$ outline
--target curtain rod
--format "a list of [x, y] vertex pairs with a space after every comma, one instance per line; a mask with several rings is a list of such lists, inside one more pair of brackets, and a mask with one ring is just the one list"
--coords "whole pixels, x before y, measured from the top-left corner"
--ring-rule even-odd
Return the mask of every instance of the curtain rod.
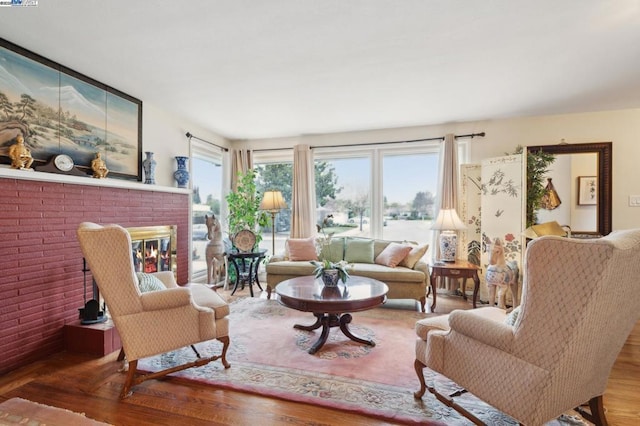
[[[400, 141], [395, 141], [379, 142], [359, 144], [343, 144], [337, 145], [315, 146], [311, 146], [310, 149], [317, 148], [334, 148], [339, 147], [360, 146], [381, 145], [392, 144], [409, 143], [431, 141], [439, 140], [443, 140], [446, 138], [443, 136], [441, 137], [428, 138]], [[455, 139], [461, 138], [465, 138], [484, 137], [486, 133], [484, 131], [479, 133], [475, 133], [459, 135], [454, 135]], [[283, 150], [294, 149], [292, 148], [270, 148], [266, 149], [255, 149], [252, 151], [257, 152], [274, 151]]]
[[185, 135], [188, 139], [194, 138], [204, 142], [209, 143], [209, 144], [219, 148], [225, 152], [228, 152], [229, 150], [228, 148], [221, 146], [211, 142], [198, 137], [189, 132], [188, 131]]
[[[339, 145], [317, 146], [311, 146], [311, 149], [316, 148], [325, 148], [346, 147], [350, 146], [371, 145], [381, 145], [394, 144], [409, 143], [430, 141], [443, 140], [446, 138], [443, 135], [442, 137], [438, 137], [419, 139], [400, 141], [396, 141], [378, 142], [363, 144], [343, 144]], [[454, 136], [455, 139], [462, 138], [484, 137], [486, 132], [481, 132], [479, 133], [474, 133]]]

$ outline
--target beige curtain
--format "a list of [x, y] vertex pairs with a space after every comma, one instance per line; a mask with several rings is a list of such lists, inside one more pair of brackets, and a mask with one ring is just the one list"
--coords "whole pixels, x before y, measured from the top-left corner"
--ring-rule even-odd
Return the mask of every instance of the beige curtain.
[[[457, 143], [454, 134], [446, 134], [443, 142], [441, 146], [440, 156], [439, 209], [456, 209], [457, 213], [458, 203], [458, 170], [459, 168]], [[435, 255], [434, 259], [440, 259], [439, 240], [440, 231], [434, 231], [434, 239], [432, 242], [433, 252]], [[447, 280], [444, 286], [447, 290], [452, 291], [458, 288], [459, 284], [457, 279], [453, 280]], [[436, 218], [438, 212], [435, 212]]]
[[240, 173], [244, 174], [249, 170], [253, 168], [253, 156], [251, 150], [236, 150], [232, 150], [231, 167], [231, 188], [233, 192], [237, 189], [238, 179], [238, 174]]
[[315, 184], [313, 154], [309, 145], [295, 145], [294, 147], [293, 178], [291, 208], [291, 231], [290, 236], [293, 238], [304, 238], [312, 236], [316, 233], [315, 223], [316, 219], [315, 214]]

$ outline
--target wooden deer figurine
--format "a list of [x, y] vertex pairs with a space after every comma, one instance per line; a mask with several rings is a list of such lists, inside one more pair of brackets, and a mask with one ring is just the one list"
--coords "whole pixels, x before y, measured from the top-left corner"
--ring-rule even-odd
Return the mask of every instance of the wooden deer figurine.
[[498, 307], [502, 309], [506, 309], [506, 291], [508, 287], [511, 292], [513, 303], [513, 309], [518, 305], [518, 283], [519, 269], [516, 261], [505, 261], [504, 248], [500, 238], [496, 238], [491, 246], [491, 254], [490, 261], [486, 271], [486, 281], [489, 291], [489, 305], [494, 306], [496, 295], [496, 289], [498, 289]]

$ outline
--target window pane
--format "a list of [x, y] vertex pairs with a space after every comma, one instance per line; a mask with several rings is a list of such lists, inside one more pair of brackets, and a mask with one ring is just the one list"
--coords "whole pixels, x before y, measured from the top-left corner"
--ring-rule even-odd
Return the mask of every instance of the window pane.
[[438, 164], [439, 158], [437, 153], [415, 154], [397, 155], [388, 154], [383, 156], [383, 195], [384, 209], [383, 238], [389, 240], [408, 240], [422, 243], [431, 241], [432, 232], [430, 228], [435, 206], [435, 197], [438, 180]]
[[[280, 210], [275, 214], [274, 227], [272, 228], [271, 221], [274, 217], [270, 214], [270, 221], [268, 226], [263, 229], [263, 238], [259, 245], [260, 248], [265, 249], [271, 254], [273, 249], [275, 254], [279, 254], [284, 253], [284, 244], [289, 235], [290, 230], [292, 182], [293, 164], [290, 162], [278, 162], [280, 163], [255, 164], [256, 176], [256, 188], [258, 193], [262, 195], [267, 191], [275, 190], [281, 192], [288, 208]], [[272, 244], [274, 232], [275, 234], [275, 245]]]
[[371, 162], [369, 157], [359, 157], [355, 158], [329, 159], [315, 160], [316, 182], [316, 198], [318, 206], [316, 212], [316, 223], [321, 225], [327, 216], [332, 215], [331, 229], [324, 231], [346, 236], [371, 236], [370, 228], [371, 216], [371, 194], [370, 190], [371, 174]]
[[192, 183], [194, 192], [192, 200], [192, 260], [191, 269], [192, 279], [206, 277], [206, 260], [205, 253], [208, 242], [205, 215], [215, 214], [219, 219], [220, 213], [222, 186], [222, 175], [221, 158], [215, 158], [201, 154], [194, 154], [191, 160]]

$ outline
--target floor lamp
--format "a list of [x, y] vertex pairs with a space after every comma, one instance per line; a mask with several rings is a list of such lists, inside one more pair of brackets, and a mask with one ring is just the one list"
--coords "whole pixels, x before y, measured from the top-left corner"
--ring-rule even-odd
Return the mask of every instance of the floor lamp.
[[260, 205], [260, 209], [271, 213], [272, 219], [272, 255], [276, 254], [275, 253], [275, 215], [282, 209], [286, 209], [287, 207], [282, 194], [281, 191], [275, 191], [271, 190], [265, 192], [262, 200]]

